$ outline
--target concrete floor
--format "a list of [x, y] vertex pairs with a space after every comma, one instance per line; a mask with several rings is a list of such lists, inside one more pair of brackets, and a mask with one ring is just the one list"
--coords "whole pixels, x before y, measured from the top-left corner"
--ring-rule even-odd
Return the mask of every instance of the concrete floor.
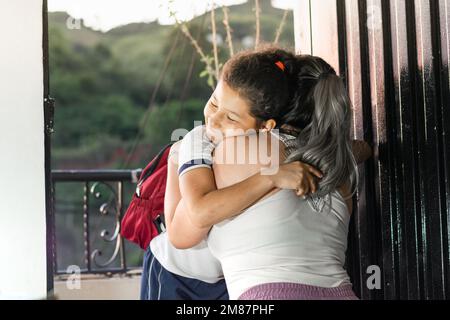
[[82, 275], [79, 281], [62, 278], [55, 278], [54, 285], [54, 299], [63, 300], [138, 300], [139, 298], [140, 281], [141, 277], [140, 275], [117, 275], [109, 277], [101, 275]]

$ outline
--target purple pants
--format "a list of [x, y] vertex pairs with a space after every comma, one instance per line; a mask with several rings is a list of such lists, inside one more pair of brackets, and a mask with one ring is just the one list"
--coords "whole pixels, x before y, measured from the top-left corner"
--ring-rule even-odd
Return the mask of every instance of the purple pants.
[[359, 300], [353, 291], [351, 285], [344, 285], [337, 287], [327, 288], [294, 283], [286, 283], [281, 282], [277, 283], [268, 283], [255, 286], [245, 291], [237, 300]]

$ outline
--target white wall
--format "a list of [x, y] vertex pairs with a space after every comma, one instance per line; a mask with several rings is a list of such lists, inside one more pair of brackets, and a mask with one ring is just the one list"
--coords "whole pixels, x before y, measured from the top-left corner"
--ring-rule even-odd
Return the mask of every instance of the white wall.
[[46, 297], [46, 244], [45, 203], [44, 148], [42, 32], [42, 0], [0, 0], [0, 299], [37, 299]]
[[312, 54], [311, 26], [310, 7], [310, 0], [296, 0], [293, 10], [294, 20], [295, 50], [297, 54]]

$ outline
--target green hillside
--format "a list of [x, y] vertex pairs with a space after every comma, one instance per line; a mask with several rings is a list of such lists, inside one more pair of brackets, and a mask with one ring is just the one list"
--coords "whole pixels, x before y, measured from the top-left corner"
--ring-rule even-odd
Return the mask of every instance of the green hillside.
[[[163, 144], [167, 143], [172, 130], [178, 127], [192, 128], [193, 120], [202, 120], [202, 108], [212, 92], [205, 79], [198, 76], [204, 68], [196, 54], [192, 76], [186, 96], [181, 97], [194, 51], [187, 39], [173, 26], [163, 26], [156, 23], [135, 23], [113, 29], [104, 33], [83, 26], [79, 29], [68, 29], [66, 22], [69, 17], [66, 13], [56, 12], [49, 15], [50, 92], [57, 102], [53, 140], [53, 168], [114, 168], [122, 166], [125, 156], [117, 156], [118, 148], [126, 154], [130, 149], [146, 110], [171, 47], [177, 39], [175, 52], [165, 74], [141, 141], [139, 155], [127, 167], [142, 167]], [[235, 51], [242, 49], [244, 38], [255, 35], [254, 2], [229, 7], [230, 24], [232, 29]], [[262, 1], [261, 24], [261, 40], [272, 42], [284, 11], [271, 7], [269, 1]], [[201, 31], [200, 44], [207, 54], [211, 55], [212, 45], [205, 38], [211, 31], [209, 13], [189, 21], [188, 25], [194, 37]], [[292, 11], [290, 12], [279, 44], [293, 49], [294, 41]], [[225, 42], [226, 34], [222, 21], [222, 11], [219, 7], [216, 11], [217, 31]], [[218, 49], [222, 64], [228, 57], [228, 49], [224, 44]]]

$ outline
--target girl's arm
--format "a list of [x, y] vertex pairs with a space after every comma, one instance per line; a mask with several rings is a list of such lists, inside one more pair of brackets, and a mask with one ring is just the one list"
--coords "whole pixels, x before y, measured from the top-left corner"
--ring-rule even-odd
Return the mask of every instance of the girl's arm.
[[[179, 187], [179, 183], [177, 170], [178, 166], [177, 152], [181, 141], [180, 141], [172, 145], [168, 161], [168, 169], [164, 203], [164, 217], [169, 239], [176, 248], [188, 248], [200, 242], [205, 237], [208, 232], [209, 228], [199, 228], [192, 224], [185, 211], [184, 203], [180, 205], [181, 195]], [[175, 214], [177, 207], [179, 208]]]
[[[264, 166], [257, 164], [247, 168], [253, 168], [253, 173], [244, 180], [232, 185], [217, 190], [214, 174], [210, 167], [202, 167], [186, 172], [179, 177], [180, 190], [186, 209], [186, 213], [194, 225], [201, 229], [209, 228], [215, 224], [238, 214], [256, 202], [269, 192], [276, 188], [289, 189], [299, 189], [297, 194], [304, 194], [303, 189], [308, 188], [314, 190], [316, 185], [312, 176], [321, 177], [321, 173], [314, 168], [306, 164], [297, 161], [287, 164], [280, 165], [276, 174], [268, 175], [261, 174], [260, 169]], [[235, 146], [234, 138], [226, 138], [222, 143], [231, 143]], [[245, 153], [248, 154], [249, 148], [247, 144]]]
[[[301, 194], [306, 194], [305, 190], [315, 193], [316, 184], [313, 180], [313, 175], [320, 177], [321, 173], [309, 165], [299, 162], [294, 162], [280, 167], [277, 175], [260, 175], [261, 165], [247, 167], [248, 171], [254, 173], [246, 179], [230, 186], [217, 190], [214, 174], [210, 168], [199, 168], [185, 173], [180, 180], [180, 187], [184, 202], [180, 204], [179, 210], [182, 221], [186, 219], [203, 230], [205, 235], [211, 226], [238, 214], [275, 188], [285, 188], [294, 189], [299, 185]], [[371, 148], [365, 141], [353, 141], [352, 146], [355, 157], [359, 164], [371, 156]], [[222, 143], [234, 142], [232, 139], [226, 139]], [[246, 154], [250, 153], [247, 145]], [[228, 180], [233, 179], [228, 176]]]
[[[189, 210], [184, 198], [177, 202], [176, 209], [171, 210], [173, 214], [172, 226], [168, 231], [170, 240], [175, 247], [182, 249], [192, 247], [205, 238], [211, 226], [238, 214], [275, 188], [276, 184], [287, 186], [289, 179], [299, 172], [300, 187], [315, 192], [315, 185], [312, 174], [318, 176], [322, 174], [304, 163], [291, 163], [289, 168], [285, 164], [278, 173], [278, 180], [274, 177], [259, 175], [260, 165], [246, 165], [243, 170], [242, 164], [238, 166], [232, 165], [220, 164], [213, 166], [219, 175], [217, 178], [209, 168], [199, 168], [186, 173], [181, 179], [186, 196], [193, 201]], [[356, 156], [358, 162], [366, 160], [370, 155], [370, 148], [367, 143], [357, 140], [356, 147], [364, 151]], [[169, 175], [174, 177], [174, 184], [178, 177], [176, 173], [176, 166], [172, 164]], [[258, 179], [272, 181], [266, 185], [258, 185]], [[351, 214], [351, 202], [346, 201]], [[217, 190], [217, 180], [221, 189]], [[226, 184], [222, 184], [224, 180], [228, 180]], [[346, 193], [344, 187], [341, 193]], [[208, 207], [210, 202], [212, 206]]]
[[[246, 198], [249, 194], [257, 198], [257, 200], [269, 195], [271, 190], [275, 191], [271, 184], [266, 189], [255, 186], [249, 188], [245, 185], [245, 181], [256, 181], [255, 177], [264, 177], [259, 174], [262, 166], [258, 164], [214, 164], [214, 170], [220, 174], [216, 177], [212, 176], [211, 181], [207, 181], [207, 177], [213, 172], [208, 168], [198, 168], [185, 173], [181, 178], [188, 174], [191, 176], [186, 183], [199, 184], [205, 186], [209, 183], [208, 187], [213, 191], [220, 191], [213, 195], [220, 199], [220, 192], [225, 191], [237, 192], [240, 198], [232, 197], [217, 204], [215, 214], [211, 212], [205, 221], [205, 227], [200, 227], [191, 221], [192, 217], [196, 218], [195, 213], [189, 210], [184, 197], [179, 201], [171, 222], [171, 226], [168, 230], [169, 234], [169, 239], [174, 246], [179, 249], [185, 249], [195, 246], [205, 238], [212, 225], [230, 217], [237, 215], [244, 209], [248, 207], [256, 201], [252, 202]], [[295, 178], [298, 171], [307, 171], [308, 165], [297, 163], [293, 163], [288, 165], [284, 165], [277, 173], [277, 179], [273, 178], [269, 178], [269, 180], [274, 180], [276, 185], [289, 187], [288, 182]], [[315, 188], [314, 182], [312, 176], [304, 173], [301, 186], [306, 189], [305, 185], [312, 189]], [[215, 153], [219, 157], [223, 156], [223, 148], [218, 148]], [[172, 163], [168, 179], [175, 181], [175, 179], [170, 179], [171, 173], [175, 172], [175, 167]], [[186, 189], [188, 197], [196, 192], [189, 193], [190, 189]], [[234, 189], [237, 186], [241, 186], [242, 190]], [[216, 189], [216, 182], [220, 189]], [[243, 206], [238, 206], [240, 201]], [[257, 194], [260, 189], [261, 195]]]

